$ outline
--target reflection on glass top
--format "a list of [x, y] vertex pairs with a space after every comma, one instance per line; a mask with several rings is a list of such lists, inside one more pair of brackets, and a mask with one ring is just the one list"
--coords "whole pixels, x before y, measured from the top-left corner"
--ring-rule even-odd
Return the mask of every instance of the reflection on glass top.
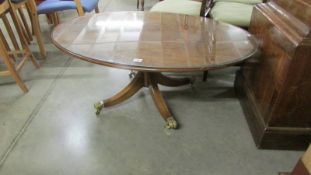
[[242, 29], [206, 18], [191, 16], [166, 13], [130, 12], [114, 12], [89, 15], [77, 18], [69, 22], [58, 25], [52, 32], [52, 39], [54, 44], [62, 50], [78, 58], [91, 62], [108, 66], [130, 69], [141, 70], [164, 71], [191, 71], [215, 68], [238, 62], [248, 58], [256, 52], [257, 46], [255, 39], [248, 33]]

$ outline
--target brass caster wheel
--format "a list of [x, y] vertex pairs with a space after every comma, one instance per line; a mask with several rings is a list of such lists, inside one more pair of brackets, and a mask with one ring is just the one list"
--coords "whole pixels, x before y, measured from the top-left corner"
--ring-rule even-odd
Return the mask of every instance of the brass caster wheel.
[[168, 119], [167, 117], [165, 128], [170, 129], [176, 129], [178, 125], [177, 126], [177, 122], [173, 117], [169, 117]]
[[135, 77], [136, 73], [135, 71], [131, 71], [129, 74], [129, 78], [131, 79]]
[[94, 108], [96, 109], [96, 115], [98, 116], [103, 108], [104, 107], [104, 103], [105, 102], [101, 101], [99, 102], [98, 102], [94, 104]]

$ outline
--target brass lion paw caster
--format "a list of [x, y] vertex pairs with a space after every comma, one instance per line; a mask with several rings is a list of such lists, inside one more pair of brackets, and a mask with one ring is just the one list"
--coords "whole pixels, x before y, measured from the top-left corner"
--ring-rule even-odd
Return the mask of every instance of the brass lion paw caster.
[[98, 102], [94, 104], [94, 108], [96, 109], [96, 115], [98, 116], [103, 108], [104, 107], [104, 103], [105, 102], [101, 101], [99, 102]]
[[177, 122], [173, 117], [170, 117], [166, 119], [166, 123], [165, 128], [170, 129], [176, 129], [178, 125]]

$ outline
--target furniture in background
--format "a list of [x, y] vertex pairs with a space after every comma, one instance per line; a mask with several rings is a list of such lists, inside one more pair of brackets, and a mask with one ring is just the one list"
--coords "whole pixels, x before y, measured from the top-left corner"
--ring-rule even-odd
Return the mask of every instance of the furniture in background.
[[[33, 0], [11, 0], [10, 4], [13, 11], [17, 11], [21, 19], [21, 23], [20, 25], [25, 37], [29, 44], [33, 39], [33, 35], [35, 36], [39, 49], [41, 57], [46, 59], [46, 53], [45, 46], [44, 42], [42, 38], [41, 31], [39, 23], [38, 16], [35, 9], [35, 4]], [[30, 25], [26, 18], [23, 8], [26, 7], [30, 21]]]
[[[18, 10], [20, 16], [22, 20], [21, 26], [25, 35], [25, 37], [29, 42], [33, 40], [32, 35], [36, 37], [42, 59], [46, 57], [45, 45], [41, 34], [41, 30], [39, 22], [38, 14], [42, 14], [43, 13], [47, 14], [49, 21], [55, 25], [59, 23], [59, 18], [56, 12], [59, 11], [71, 9], [77, 9], [78, 15], [84, 15], [85, 12], [89, 12], [95, 9], [96, 12], [98, 12], [98, 0], [11, 0], [11, 5], [14, 10]], [[22, 7], [26, 7], [30, 17], [31, 25], [31, 29], [29, 26], [25, 17]]]
[[214, 0], [212, 9], [211, 10], [210, 15], [213, 19], [224, 22], [241, 27], [246, 28], [249, 26], [253, 9], [254, 5], [264, 2], [266, 0]]
[[[212, 6], [213, 2], [213, 0], [165, 0], [163, 1], [158, 3], [153, 6], [150, 11], [153, 12], [160, 12], [164, 13], [165, 12], [169, 13], [173, 13], [198, 16], [204, 17], [208, 16]], [[207, 80], [208, 71], [204, 71], [203, 74], [203, 81]]]
[[125, 69], [134, 70], [138, 72], [130, 84], [117, 94], [111, 98], [101, 101], [95, 105], [98, 115], [103, 108], [118, 104], [126, 100], [138, 92], [141, 88], [145, 87], [149, 88], [156, 106], [166, 123], [166, 127], [170, 129], [176, 129], [177, 123], [173, 115], [165, 101], [157, 84], [168, 86], [179, 86], [191, 83], [191, 79], [185, 78], [181, 79], [171, 78], [163, 75], [162, 72], [191, 72], [222, 68], [243, 61], [253, 55], [257, 50], [257, 44], [254, 38], [247, 31], [231, 25], [222, 23], [218, 23], [211, 19], [203, 20], [201, 17], [168, 13], [136, 12], [115, 12], [113, 13], [104, 13], [81, 18], [77, 18], [70, 22], [64, 23], [55, 27], [51, 35], [53, 44], [65, 53], [77, 58], [96, 64], [106, 66]]
[[54, 24], [55, 25], [59, 24], [59, 18], [57, 14], [57, 12], [66, 10], [70, 10], [74, 9], [77, 10], [79, 16], [83, 16], [86, 12], [90, 12], [94, 10], [97, 14], [99, 12], [98, 3], [99, 0], [46, 0], [41, 2], [37, 4], [36, 10], [39, 15], [42, 14], [51, 14], [51, 17]]
[[[266, 0], [213, 0], [211, 6], [210, 4], [211, 9], [209, 14], [207, 15], [210, 17], [214, 19], [215, 20], [224, 22], [247, 29], [250, 23], [252, 13], [254, 6], [255, 5], [264, 2], [266, 2]], [[203, 75], [203, 81], [206, 81], [208, 72], [204, 72]]]
[[[141, 5], [141, 10], [144, 11], [144, 0], [137, 0], [137, 8], [138, 10]], [[163, 0], [158, 0], [161, 1]]]
[[[36, 68], [39, 68], [39, 65], [29, 49], [28, 44], [26, 40], [23, 32], [21, 28], [21, 22], [18, 16], [16, 11], [12, 9], [8, 0], [3, 0], [0, 6], [0, 15], [2, 20], [4, 24], [0, 31], [0, 59], [4, 64], [6, 66], [7, 70], [0, 72], [0, 76], [12, 76], [19, 86], [24, 92], [28, 92], [28, 89], [22, 80], [18, 73], [21, 69], [28, 59], [30, 59]], [[8, 17], [12, 19], [14, 25], [10, 24]], [[14, 32], [16, 30], [17, 34]], [[7, 35], [9, 37], [6, 37], [6, 33]]]
[[311, 144], [308, 149], [305, 153], [297, 163], [292, 172], [286, 173], [279, 173], [279, 175], [311, 175]]
[[151, 9], [150, 11], [153, 12], [162, 12], [182, 14], [189, 15], [199, 16], [206, 17], [209, 12], [212, 2], [212, 0], [165, 0], [155, 4]]
[[261, 56], [247, 60], [237, 74], [235, 86], [239, 95], [240, 100], [243, 107], [256, 144], [259, 148], [280, 149], [305, 149], [311, 141], [311, 55], [311, 0], [271, 0], [266, 3], [258, 4], [254, 9], [249, 29], [250, 33], [254, 34], [257, 38], [261, 46]]

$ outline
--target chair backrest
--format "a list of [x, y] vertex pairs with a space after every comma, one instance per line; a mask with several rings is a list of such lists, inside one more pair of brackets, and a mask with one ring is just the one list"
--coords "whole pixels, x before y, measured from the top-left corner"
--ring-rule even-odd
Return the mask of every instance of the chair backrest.
[[[7, 70], [0, 72], [0, 76], [12, 76], [23, 91], [27, 93], [28, 89], [19, 76], [18, 72], [28, 58], [30, 58], [30, 52], [22, 32], [20, 29], [20, 21], [17, 20], [17, 15], [16, 11], [12, 10], [9, 0], [3, 0], [0, 6], [0, 17], [4, 24], [0, 29], [0, 59], [3, 61], [7, 68]], [[19, 56], [23, 58], [19, 62], [15, 67], [15, 56]], [[13, 23], [10, 22], [9, 17], [8, 19], [9, 13]], [[15, 34], [14, 29], [16, 30], [18, 35]]]
[[[2, 20], [4, 25], [0, 27], [0, 60], [6, 65], [7, 69], [8, 70], [4, 70], [0, 71], [0, 76], [12, 76], [23, 91], [27, 93], [28, 89], [21, 79], [17, 72], [18, 72], [15, 68], [14, 64], [15, 60], [14, 55], [19, 54], [21, 49], [18, 43], [18, 41], [13, 29], [13, 24], [12, 26], [9, 20], [8, 15], [9, 13], [11, 17], [14, 24], [16, 24], [17, 23], [14, 12], [10, 7], [10, 4], [8, 0], [2, 0], [0, 6], [0, 17]], [[17, 29], [19, 28], [18, 27], [14, 27], [20, 35], [21, 31]]]
[[[8, 0], [3, 0], [3, 1], [0, 5], [0, 12], [1, 18], [4, 24], [4, 26], [0, 28], [0, 37], [1, 41], [6, 48], [8, 50], [12, 50], [9, 43], [14, 47], [14, 50], [22, 50], [24, 45], [22, 45], [26, 43], [19, 42], [22, 46], [21, 48], [18, 43], [19, 43], [18, 40], [20, 38], [24, 36], [22, 36], [22, 32], [19, 27], [20, 23], [16, 20], [17, 15], [12, 10], [10, 7], [10, 4]], [[14, 24], [14, 25], [11, 24], [7, 15], [8, 14], [10, 14], [11, 17]], [[19, 38], [17, 38], [15, 34], [14, 33], [14, 27], [18, 34], [18, 36]], [[6, 32], [8, 36], [9, 37], [5, 37], [3, 32]]]
[[202, 4], [200, 14], [200, 16], [205, 17], [207, 17], [211, 9], [213, 4], [213, 0], [202, 0]]

